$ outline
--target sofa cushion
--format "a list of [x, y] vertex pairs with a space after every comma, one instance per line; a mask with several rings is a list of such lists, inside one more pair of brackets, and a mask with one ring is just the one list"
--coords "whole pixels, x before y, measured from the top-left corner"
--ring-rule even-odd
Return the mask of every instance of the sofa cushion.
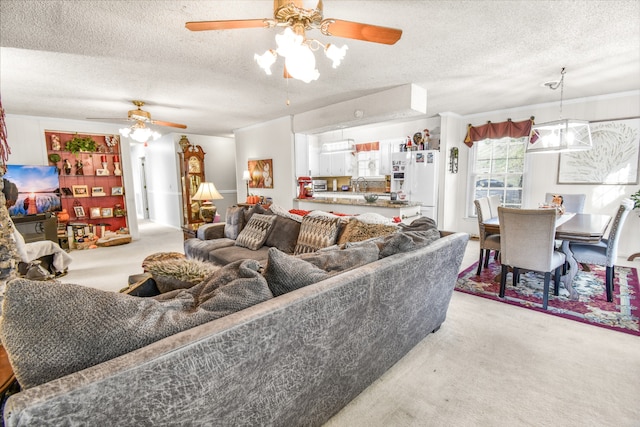
[[244, 224], [247, 224], [251, 218], [254, 214], [268, 215], [272, 215], [273, 213], [269, 208], [265, 208], [260, 204], [256, 204], [251, 207], [245, 210], [244, 213]]
[[7, 352], [16, 377], [23, 390], [89, 367], [145, 346], [155, 341], [270, 299], [272, 295], [263, 276], [258, 272], [259, 262], [246, 260], [222, 268], [207, 281], [190, 289], [174, 291], [154, 298], [139, 298], [121, 293], [109, 292], [78, 285], [15, 279], [6, 286], [2, 317], [0, 321], [0, 338]]
[[298, 254], [314, 252], [319, 249], [333, 245], [336, 241], [339, 229], [340, 218], [337, 217], [333, 218], [321, 216], [313, 217], [308, 215], [303, 217], [295, 249], [293, 254]]
[[239, 234], [234, 245], [249, 249], [256, 250], [263, 246], [273, 226], [277, 216], [275, 215], [254, 214]]
[[272, 229], [265, 243], [266, 246], [275, 247], [284, 252], [290, 254], [294, 252], [300, 230], [301, 224], [293, 219], [277, 214], [275, 217], [275, 221]]
[[326, 272], [333, 273], [341, 272], [361, 266], [378, 260], [379, 256], [379, 249], [377, 244], [372, 241], [356, 246], [341, 250], [337, 246], [332, 250], [320, 250], [314, 253], [310, 253], [297, 255], [298, 258], [310, 263]]
[[244, 225], [244, 214], [245, 208], [236, 206], [227, 207], [225, 219], [224, 237], [235, 240], [242, 229]]
[[263, 274], [274, 297], [281, 295], [323, 280], [331, 276], [330, 274], [312, 264], [294, 256], [285, 253], [275, 248], [269, 248], [267, 264]]
[[147, 264], [147, 270], [152, 276], [160, 293], [165, 293], [177, 289], [184, 289], [189, 288], [203, 281], [221, 267], [211, 263], [192, 259], [174, 259], [161, 262], [155, 262]]
[[232, 262], [248, 259], [264, 262], [267, 260], [269, 246], [263, 246], [257, 250], [253, 250], [238, 246], [233, 245], [231, 246], [222, 248], [209, 252], [209, 261], [217, 265], [226, 265]]
[[341, 245], [347, 242], [355, 242], [367, 240], [376, 237], [383, 236], [397, 232], [400, 229], [394, 225], [372, 224], [368, 224], [359, 220], [360, 219], [351, 218], [341, 232], [337, 243]]
[[208, 261], [210, 258], [210, 252], [218, 249], [235, 245], [235, 239], [223, 238], [208, 240], [202, 240], [195, 238], [184, 240], [184, 250], [186, 258], [190, 259], [194, 259], [202, 261]]

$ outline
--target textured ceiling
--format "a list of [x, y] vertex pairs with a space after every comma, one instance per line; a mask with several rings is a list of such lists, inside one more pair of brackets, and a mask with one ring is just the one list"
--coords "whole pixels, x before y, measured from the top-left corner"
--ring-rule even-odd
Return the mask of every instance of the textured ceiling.
[[[428, 90], [428, 117], [446, 111], [464, 115], [518, 106], [559, 101], [559, 92], [542, 87], [542, 83], [559, 78], [561, 68], [566, 66], [564, 100], [640, 89], [640, 1], [629, 1], [324, 1], [324, 16], [403, 29], [402, 39], [394, 46], [338, 38], [330, 41], [350, 46], [341, 67], [334, 70], [322, 54], [317, 54], [320, 79], [309, 84], [281, 77], [282, 59], [273, 66], [273, 76], [266, 76], [253, 59], [253, 55], [275, 46], [274, 35], [280, 30], [263, 28], [217, 31], [193, 32], [184, 29], [187, 21], [272, 17], [273, 1], [108, 1], [0, 0], [0, 93], [6, 113], [77, 119], [92, 117], [125, 117], [134, 98], [148, 102], [145, 108], [156, 119], [187, 124], [187, 133], [226, 135], [241, 127], [347, 100], [412, 82]], [[331, 38], [312, 31], [307, 35], [326, 41]]]

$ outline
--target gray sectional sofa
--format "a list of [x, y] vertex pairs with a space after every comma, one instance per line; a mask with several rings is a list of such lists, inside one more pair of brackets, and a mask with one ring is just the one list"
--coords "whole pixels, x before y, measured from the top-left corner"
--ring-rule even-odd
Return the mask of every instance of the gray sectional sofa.
[[265, 426], [322, 425], [429, 334], [439, 328], [444, 321], [468, 239], [466, 233], [452, 233], [414, 250], [398, 252], [249, 307], [159, 340], [138, 349], [90, 367], [27, 389], [9, 397], [4, 410], [5, 426], [111, 425], [128, 426], [161, 425], [183, 425], [222, 426], [255, 425]]

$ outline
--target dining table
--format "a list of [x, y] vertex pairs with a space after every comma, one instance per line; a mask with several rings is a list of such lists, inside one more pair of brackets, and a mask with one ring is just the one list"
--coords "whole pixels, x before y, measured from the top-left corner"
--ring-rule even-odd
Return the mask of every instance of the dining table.
[[[572, 285], [573, 280], [578, 270], [578, 264], [571, 250], [570, 245], [571, 242], [594, 244], [600, 242], [612, 218], [608, 215], [604, 214], [572, 213], [565, 213], [558, 216], [556, 220], [556, 227], [555, 238], [563, 243], [561, 245], [561, 250], [565, 255], [569, 267], [563, 275], [561, 280], [570, 295], [570, 300], [577, 300], [578, 296], [577, 292]], [[486, 233], [500, 233], [499, 217], [494, 217], [483, 221]]]

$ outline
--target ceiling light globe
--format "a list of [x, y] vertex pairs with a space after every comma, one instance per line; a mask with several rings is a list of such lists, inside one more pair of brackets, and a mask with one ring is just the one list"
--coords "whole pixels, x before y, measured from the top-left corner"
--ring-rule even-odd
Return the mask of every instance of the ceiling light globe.
[[293, 77], [306, 83], [317, 80], [319, 76], [319, 72], [315, 67], [315, 57], [312, 51], [305, 45], [300, 45], [290, 55], [286, 57], [285, 64], [287, 72]]
[[344, 58], [346, 54], [346, 50], [348, 49], [348, 45], [344, 45], [340, 48], [332, 44], [328, 44], [325, 49], [325, 55], [333, 61], [332, 66], [334, 69], [338, 67]]
[[264, 70], [267, 75], [272, 75], [271, 67], [275, 62], [277, 58], [277, 53], [271, 49], [266, 51], [262, 55], [254, 54], [254, 58], [260, 67]]

